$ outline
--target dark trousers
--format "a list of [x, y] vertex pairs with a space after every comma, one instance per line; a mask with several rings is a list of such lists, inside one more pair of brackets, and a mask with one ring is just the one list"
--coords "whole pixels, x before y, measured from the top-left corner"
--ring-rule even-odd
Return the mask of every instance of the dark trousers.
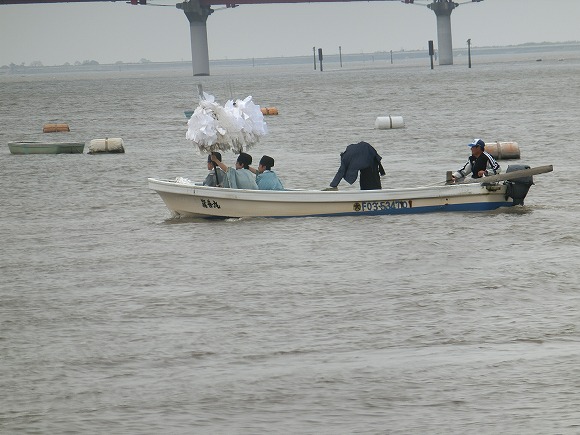
[[379, 169], [377, 165], [374, 165], [360, 170], [360, 190], [377, 190], [382, 188], [379, 173]]

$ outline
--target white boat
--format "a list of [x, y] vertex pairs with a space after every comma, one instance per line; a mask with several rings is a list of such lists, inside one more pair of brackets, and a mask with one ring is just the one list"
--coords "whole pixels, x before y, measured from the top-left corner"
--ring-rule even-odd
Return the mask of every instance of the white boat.
[[393, 189], [354, 191], [287, 190], [283, 191], [252, 190], [211, 187], [175, 180], [148, 178], [149, 188], [157, 192], [170, 210], [177, 216], [211, 218], [269, 217], [354, 216], [419, 213], [447, 211], [485, 211], [522, 204], [533, 181], [532, 175], [552, 171], [552, 165], [535, 168], [521, 169], [517, 167], [507, 173], [484, 178], [472, 183]]

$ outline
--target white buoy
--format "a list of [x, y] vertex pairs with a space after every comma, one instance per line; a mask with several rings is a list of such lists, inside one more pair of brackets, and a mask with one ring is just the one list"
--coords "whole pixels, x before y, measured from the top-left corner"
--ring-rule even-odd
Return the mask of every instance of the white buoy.
[[387, 116], [377, 117], [375, 123], [375, 129], [389, 129], [404, 128], [404, 123], [402, 116], [391, 116]]
[[123, 142], [123, 138], [106, 138], [104, 139], [94, 139], [90, 141], [89, 146], [88, 154], [103, 153], [124, 153]]

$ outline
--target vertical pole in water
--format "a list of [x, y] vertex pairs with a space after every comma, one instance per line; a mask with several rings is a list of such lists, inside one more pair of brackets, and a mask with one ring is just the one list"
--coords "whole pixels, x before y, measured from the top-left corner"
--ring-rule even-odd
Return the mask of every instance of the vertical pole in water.
[[316, 47], [313, 47], [313, 54], [314, 66], [314, 70], [316, 70]]
[[323, 63], [322, 65], [323, 55], [322, 50], [320, 47], [318, 50], [318, 55], [320, 63], [320, 70], [322, 73], [323, 69]]
[[436, 13], [437, 27], [438, 48], [439, 56], [439, 65], [453, 65], [453, 60], [452, 41], [450, 16], [452, 12], [459, 4], [454, 2], [453, 0], [438, 0], [426, 6]]
[[342, 64], [342, 59], [341, 46], [339, 46], [339, 53], [340, 65], [341, 69], [343, 65]]
[[469, 39], [467, 40], [468, 48], [468, 67], [471, 68], [471, 54], [470, 49], [471, 39]]
[[199, 0], [190, 0], [177, 4], [176, 7], [183, 10], [190, 23], [190, 33], [192, 60], [193, 76], [209, 76], [209, 57], [206, 22], [208, 17], [214, 11], [208, 6], [204, 6], [200, 4]]
[[390, 52], [390, 63], [393, 64], [393, 53], [391, 49]]
[[431, 69], [434, 69], [434, 60], [433, 62], [434, 50], [433, 41], [431, 40], [428, 41], [429, 49], [430, 61]]
[[452, 184], [453, 182], [453, 175], [452, 171], [447, 171], [446, 174], [446, 184]]

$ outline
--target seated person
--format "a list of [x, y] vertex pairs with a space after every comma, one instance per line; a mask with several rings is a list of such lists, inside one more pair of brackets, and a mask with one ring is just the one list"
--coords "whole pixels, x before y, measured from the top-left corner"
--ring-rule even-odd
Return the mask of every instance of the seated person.
[[[208, 156], [207, 163], [208, 171], [210, 171], [206, 177], [203, 183], [204, 186], [210, 186], [214, 187], [218, 186], [221, 187], [225, 176], [225, 172], [215, 164], [212, 160], [211, 156], [214, 155], [221, 163], [222, 159], [221, 153], [217, 152], [213, 152]], [[216, 175], [217, 177], [217, 183], [216, 180]]]
[[238, 156], [235, 163], [235, 168], [229, 167], [229, 168], [222, 162], [218, 160], [216, 156], [212, 154], [211, 157], [212, 161], [222, 169], [225, 173], [223, 187], [238, 189], [249, 189], [258, 190], [254, 175], [249, 169], [252, 159], [251, 155], [242, 152]]
[[494, 158], [488, 153], [484, 151], [485, 145], [484, 141], [480, 139], [474, 139], [474, 141], [468, 145], [471, 149], [471, 154], [464, 166], [452, 175], [452, 181], [455, 182], [461, 181], [470, 174], [472, 178], [477, 179], [489, 175], [500, 174], [500, 166]]
[[360, 170], [360, 190], [377, 190], [382, 188], [381, 183], [380, 176], [386, 174], [381, 163], [382, 158], [372, 146], [366, 142], [358, 142], [360, 143], [348, 145], [345, 151], [340, 154], [341, 158], [341, 164], [334, 178], [330, 184], [330, 187], [323, 190], [337, 190], [337, 186], [343, 178], [351, 185], [356, 181]]
[[270, 169], [274, 166], [274, 160], [271, 156], [264, 155], [261, 159], [257, 170], [251, 167], [249, 169], [254, 173], [256, 173], [256, 184], [258, 185], [258, 189], [263, 190], [285, 190], [283, 186], [276, 173]]

